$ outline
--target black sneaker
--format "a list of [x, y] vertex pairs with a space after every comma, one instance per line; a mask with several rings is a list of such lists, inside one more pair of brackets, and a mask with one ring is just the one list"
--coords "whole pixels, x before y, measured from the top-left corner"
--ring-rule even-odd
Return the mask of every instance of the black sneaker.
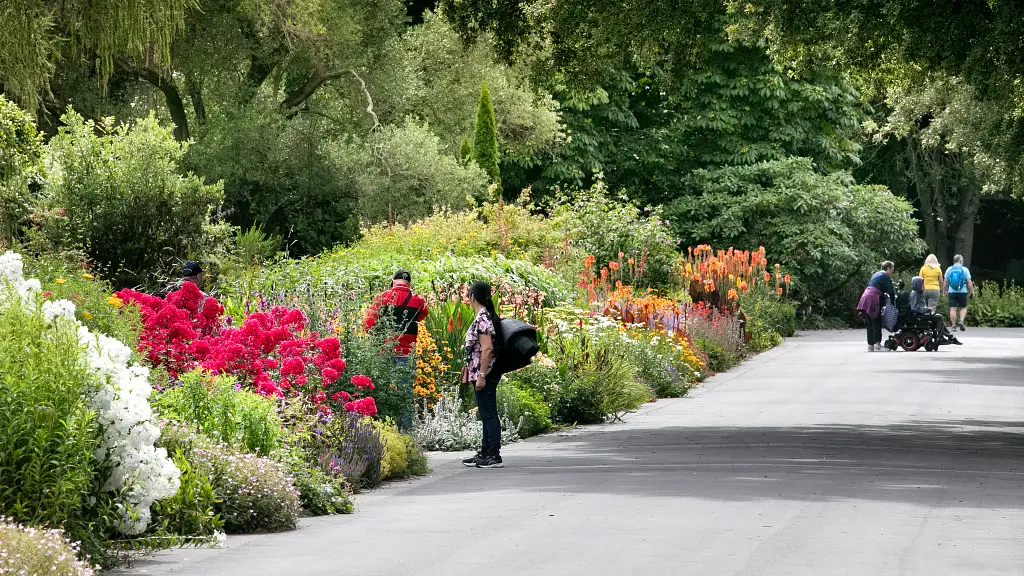
[[503, 463], [499, 454], [494, 456], [483, 456], [477, 461], [476, 466], [478, 468], [503, 468]]
[[957, 325], [957, 327], [961, 332], [966, 331], [966, 328], [963, 322], [959, 322]]
[[954, 337], [951, 337], [950, 339], [950, 343], [951, 343], [954, 345], [960, 345], [964, 344]]
[[462, 462], [465, 466], [470, 467], [476, 467], [477, 463], [481, 460], [482, 454], [478, 452], [473, 456], [465, 459], [464, 458]]

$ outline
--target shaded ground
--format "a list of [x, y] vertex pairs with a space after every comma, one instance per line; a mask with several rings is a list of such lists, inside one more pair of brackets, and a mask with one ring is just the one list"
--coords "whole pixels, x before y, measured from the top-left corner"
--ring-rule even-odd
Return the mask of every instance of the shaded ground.
[[201, 575], [432, 575], [487, 574], [910, 575], [1024, 574], [1024, 331], [971, 330], [962, 337], [967, 345], [934, 353], [866, 353], [861, 332], [816, 333], [798, 338], [706, 383], [690, 398], [653, 403], [625, 422], [536, 439], [505, 448], [505, 470], [464, 469], [450, 454], [434, 460], [434, 475], [358, 497], [356, 515], [305, 520], [301, 529], [287, 534], [230, 538], [226, 550], [169, 551], [137, 564], [130, 573]]

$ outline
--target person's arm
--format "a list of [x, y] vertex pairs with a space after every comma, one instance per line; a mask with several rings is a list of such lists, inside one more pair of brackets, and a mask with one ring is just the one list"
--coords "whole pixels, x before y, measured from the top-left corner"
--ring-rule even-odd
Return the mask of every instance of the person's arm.
[[481, 348], [481, 370], [475, 385], [477, 390], [483, 390], [486, 385], [486, 374], [490, 365], [491, 360], [493, 356], [493, 342], [491, 334], [479, 333], [479, 341]]
[[417, 317], [417, 322], [423, 322], [427, 317], [429, 313], [429, 308], [424, 300], [421, 309]]
[[969, 295], [973, 298], [975, 294], [975, 288], [972, 280], [968, 280], [967, 282], [968, 292], [969, 290]]
[[891, 300], [891, 301], [895, 303], [896, 298], [894, 284], [890, 276], [886, 276], [887, 292]]

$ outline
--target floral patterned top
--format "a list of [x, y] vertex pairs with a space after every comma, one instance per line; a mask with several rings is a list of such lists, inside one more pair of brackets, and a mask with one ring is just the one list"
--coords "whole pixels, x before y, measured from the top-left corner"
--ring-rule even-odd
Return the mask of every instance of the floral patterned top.
[[493, 354], [489, 365], [486, 370], [482, 370], [482, 348], [479, 338], [480, 334], [495, 335], [495, 329], [486, 308], [481, 308], [466, 332], [465, 344], [466, 364], [468, 368], [469, 382], [475, 382], [482, 373], [486, 375], [494, 364], [495, 358]]

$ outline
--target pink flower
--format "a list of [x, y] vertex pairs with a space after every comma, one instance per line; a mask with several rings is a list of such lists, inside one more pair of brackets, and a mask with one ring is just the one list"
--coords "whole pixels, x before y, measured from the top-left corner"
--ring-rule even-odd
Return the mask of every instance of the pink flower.
[[297, 375], [303, 373], [305, 369], [305, 367], [301, 359], [293, 357], [285, 359], [280, 370], [282, 375]]
[[363, 375], [356, 375], [351, 378], [350, 382], [358, 388], [361, 389], [368, 388], [372, 390], [374, 386], [371, 379], [367, 376]]
[[325, 367], [322, 371], [323, 380], [325, 384], [331, 384], [339, 378], [339, 373], [335, 370], [329, 367]]

